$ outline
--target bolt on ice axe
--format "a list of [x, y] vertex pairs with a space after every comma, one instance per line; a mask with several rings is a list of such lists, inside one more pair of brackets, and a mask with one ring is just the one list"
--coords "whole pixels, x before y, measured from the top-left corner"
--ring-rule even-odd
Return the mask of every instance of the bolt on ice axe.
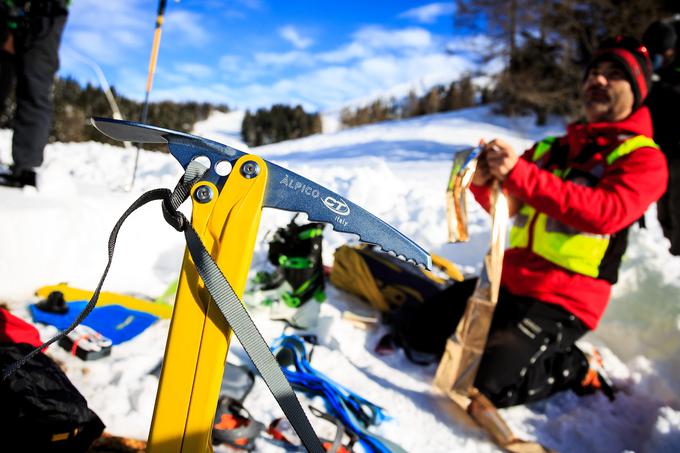
[[[187, 171], [184, 177], [200, 168], [202, 175], [191, 182], [184, 195], [191, 196], [193, 208], [190, 228], [197, 236], [193, 242], [187, 234], [187, 244], [165, 353], [149, 440], [149, 451], [195, 452], [210, 451], [211, 430], [219, 393], [223, 369], [233, 329], [267, 382], [266, 372], [283, 375], [260, 335], [259, 340], [267, 351], [253, 356], [247, 344], [251, 341], [238, 333], [244, 328], [236, 318], [227, 322], [229, 310], [245, 310], [238, 299], [244, 290], [255, 244], [262, 208], [267, 207], [307, 213], [309, 220], [330, 223], [336, 231], [357, 234], [362, 241], [374, 244], [415, 264], [431, 267], [431, 258], [427, 252], [389, 225], [343, 197], [314, 182], [261, 158], [197, 136], [132, 122], [98, 118], [93, 121], [96, 128], [113, 139], [141, 143], [167, 143], [170, 152]], [[268, 382], [268, 386], [302, 439], [299, 427], [314, 438], [304, 446], [313, 451], [323, 451], [292, 390], [287, 393]], [[292, 405], [300, 409], [292, 415], [303, 417], [304, 421], [292, 419], [286, 408]], [[224, 287], [215, 284], [217, 273], [227, 278]], [[229, 292], [232, 286], [230, 304], [225, 304], [222, 292]], [[198, 241], [205, 245], [203, 256], [195, 251]]]

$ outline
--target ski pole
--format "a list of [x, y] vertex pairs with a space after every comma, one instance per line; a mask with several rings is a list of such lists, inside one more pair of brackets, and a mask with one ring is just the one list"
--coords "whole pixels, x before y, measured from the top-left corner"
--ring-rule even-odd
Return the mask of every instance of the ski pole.
[[[145, 99], [141, 116], [141, 123], [146, 123], [148, 114], [148, 109], [149, 97], [153, 82], [157, 60], [161, 36], [162, 27], [167, 0], [159, 0], [157, 15], [155, 26], [154, 36], [151, 54], [149, 62], [148, 76], [146, 86]], [[130, 189], [133, 187], [135, 181], [140, 151], [140, 146], [137, 144]]]

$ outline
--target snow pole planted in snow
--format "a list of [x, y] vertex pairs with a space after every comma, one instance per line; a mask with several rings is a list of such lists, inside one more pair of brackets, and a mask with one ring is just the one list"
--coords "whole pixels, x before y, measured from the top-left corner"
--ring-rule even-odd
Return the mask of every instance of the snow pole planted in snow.
[[[159, 0], [152, 47], [150, 58], [145, 93], [145, 98], [140, 123], [147, 123], [149, 97], [152, 87], [155, 73], [163, 23], [167, 0]], [[137, 144], [133, 169], [130, 185], [131, 189], [135, 182], [140, 150], [139, 144]]]
[[162, 27], [164, 20], [164, 16], [166, 5], [166, 0], [159, 0], [159, 3], [154, 33], [151, 56], [150, 56], [148, 72], [145, 94], [145, 99], [141, 119], [141, 123], [146, 123], [148, 112], [148, 103], [150, 91], [151, 91], [156, 67], [159, 48], [160, 44]]
[[[185, 169], [186, 173], [173, 193], [164, 201], [164, 217], [177, 229], [185, 233], [187, 244], [162, 369], [148, 444], [149, 452], [211, 452], [211, 433], [229, 344], [233, 331], [251, 358], [307, 449], [314, 452], [323, 452], [322, 447], [282, 371], [240, 301], [246, 282], [263, 207], [307, 213], [309, 220], [331, 223], [335, 230], [359, 235], [361, 240], [377, 245], [415, 263], [431, 268], [431, 258], [422, 248], [379, 219], [343, 197], [299, 175], [260, 158], [209, 140], [183, 133], [141, 124], [107, 119], [95, 119], [96, 127], [111, 138], [146, 143], [167, 143], [171, 153]], [[191, 197], [193, 209], [191, 221], [174, 223], [181, 214], [176, 210], [187, 196]]]

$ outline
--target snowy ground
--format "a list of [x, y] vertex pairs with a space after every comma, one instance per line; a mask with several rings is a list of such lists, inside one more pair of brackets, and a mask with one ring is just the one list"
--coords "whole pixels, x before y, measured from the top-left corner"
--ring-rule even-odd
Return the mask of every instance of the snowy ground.
[[[680, 451], [680, 291], [680, 259], [671, 257], [652, 210], [647, 215], [648, 230], [633, 229], [620, 280], [601, 326], [585, 340], [600, 347], [607, 367], [621, 391], [613, 404], [600, 395], [580, 399], [567, 392], [535, 405], [501, 411], [517, 432], [562, 452]], [[484, 138], [502, 137], [522, 149], [538, 138], [563, 131], [559, 122], [537, 129], [531, 119], [507, 119], [493, 115], [486, 107], [368, 126], [257, 148], [253, 152], [287, 167], [342, 194], [387, 221], [425, 247], [458, 263], [468, 273], [476, 272], [487, 245], [489, 230], [487, 215], [471, 202], [471, 241], [466, 244], [446, 244], [444, 190], [453, 151]], [[122, 190], [129, 182], [133, 156], [123, 149], [96, 143], [66, 144], [58, 143], [47, 146], [41, 191], [0, 189], [0, 251], [0, 300], [8, 302], [17, 315], [30, 320], [26, 305], [34, 300], [33, 291], [40, 286], [65, 281], [79, 287], [94, 288], [105, 265], [107, 236], [118, 217], [139, 194], [154, 187], [173, 187], [182, 170], [170, 155], [142, 152], [136, 186], [131, 193]], [[495, 447], [482, 437], [455, 425], [448, 413], [446, 399], [437, 395], [430, 386], [436, 368], [411, 365], [400, 353], [383, 359], [371, 352], [382, 331], [361, 331], [339, 318], [344, 308], [361, 306], [358, 300], [331, 287], [322, 311], [319, 333], [323, 344], [315, 350], [313, 366], [385, 408], [393, 418], [374, 431], [412, 452], [495, 451]], [[65, 365], [69, 376], [113, 434], [141, 438], [147, 437], [158, 379], [148, 374], [162, 357], [168, 322], [159, 322], [135, 339], [115, 348], [111, 357], [95, 362], [81, 362], [55, 346], [47, 352]], [[179, 272], [184, 238], [165, 224], [158, 205], [134, 213], [120, 234], [115, 260], [104, 289], [158, 296]], [[241, 112], [216, 115], [196, 126], [197, 133], [237, 147]], [[260, 379], [245, 404], [256, 419], [267, 423], [281, 413]], [[252, 269], [264, 264], [266, 251], [265, 233], [288, 222], [290, 214], [265, 209]], [[324, 262], [331, 265], [335, 248], [355, 238], [326, 230], [324, 241]], [[281, 333], [283, 325], [268, 320], [265, 312], [254, 312], [256, 321], [269, 341]], [[0, 130], [0, 159], [9, 162], [10, 132]], [[247, 360], [240, 346], [233, 345], [229, 359], [236, 362]], [[279, 451], [265, 440], [259, 440], [258, 451]], [[52, 327], [39, 326], [44, 340], [56, 332]]]

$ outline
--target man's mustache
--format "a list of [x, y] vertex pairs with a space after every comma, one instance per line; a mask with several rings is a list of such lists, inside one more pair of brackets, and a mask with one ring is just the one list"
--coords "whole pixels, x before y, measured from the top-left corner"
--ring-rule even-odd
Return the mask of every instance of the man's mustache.
[[586, 89], [585, 94], [585, 98], [592, 100], [609, 100], [610, 98], [608, 91], [605, 89], [597, 87], [591, 87]]

